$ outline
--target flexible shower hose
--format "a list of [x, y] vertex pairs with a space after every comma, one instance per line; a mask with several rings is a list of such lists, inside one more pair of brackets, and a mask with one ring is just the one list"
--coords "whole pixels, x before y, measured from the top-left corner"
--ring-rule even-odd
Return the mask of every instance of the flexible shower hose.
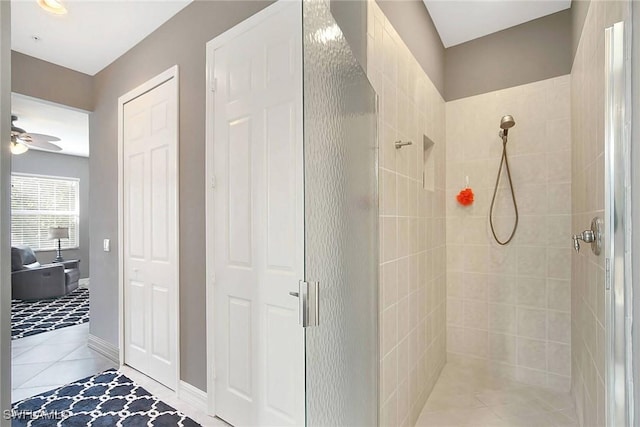
[[[503, 138], [503, 146], [502, 155], [492, 199], [490, 209], [489, 218], [492, 234], [497, 243], [501, 245], [506, 245], [513, 239], [518, 225], [519, 218], [518, 209], [508, 162], [506, 147], [507, 140], [505, 135]], [[509, 182], [510, 189], [516, 216], [513, 229], [509, 237], [506, 241], [501, 241], [496, 234], [493, 223], [493, 210], [494, 206], [499, 183], [503, 167], [504, 164]]]

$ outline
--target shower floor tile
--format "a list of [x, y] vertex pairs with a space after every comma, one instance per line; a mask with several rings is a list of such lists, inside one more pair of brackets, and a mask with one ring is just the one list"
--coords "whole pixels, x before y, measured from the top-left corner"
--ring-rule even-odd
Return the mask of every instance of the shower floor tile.
[[489, 427], [513, 427], [528, 426], [535, 427], [578, 426], [572, 400], [570, 394], [524, 384], [505, 378], [501, 378], [494, 374], [476, 366], [450, 361], [445, 367], [418, 419], [416, 427], [466, 426]]

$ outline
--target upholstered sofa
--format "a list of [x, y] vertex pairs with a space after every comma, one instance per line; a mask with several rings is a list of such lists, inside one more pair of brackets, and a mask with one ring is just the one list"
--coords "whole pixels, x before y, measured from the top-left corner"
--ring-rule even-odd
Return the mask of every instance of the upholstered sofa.
[[27, 246], [16, 246], [11, 248], [12, 272], [11, 284], [12, 288], [12, 299], [29, 300], [36, 300], [52, 298], [63, 296], [78, 288], [79, 269], [77, 264], [66, 266], [60, 263], [55, 263], [42, 265], [38, 262], [32, 249]]

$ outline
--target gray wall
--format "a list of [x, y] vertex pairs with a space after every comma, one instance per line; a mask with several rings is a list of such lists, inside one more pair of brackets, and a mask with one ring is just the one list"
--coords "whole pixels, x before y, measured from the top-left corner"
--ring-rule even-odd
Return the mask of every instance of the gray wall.
[[[80, 212], [80, 240], [78, 249], [63, 250], [62, 256], [66, 259], [81, 259], [80, 267], [81, 278], [90, 277], [90, 267], [89, 244], [90, 240], [89, 189], [90, 182], [89, 177], [89, 159], [85, 157], [72, 156], [33, 150], [30, 150], [23, 154], [12, 156], [12, 172], [76, 178], [80, 180], [79, 186]], [[37, 255], [40, 262], [49, 262], [56, 256], [56, 251], [39, 251]]]
[[590, 0], [572, 0], [571, 5], [571, 26], [572, 60], [572, 64], [576, 53], [582, 32], [589, 8]]
[[572, 41], [571, 10], [569, 9], [550, 15], [446, 49], [445, 54], [445, 100], [448, 101], [542, 80], [570, 73], [573, 60]]
[[[92, 260], [91, 334], [118, 346], [118, 288], [117, 229], [117, 101], [119, 97], [172, 66], [178, 63], [180, 75], [180, 125], [180, 188], [180, 295], [181, 379], [206, 391], [205, 237], [205, 43], [270, 4], [265, 1], [195, 1], [95, 77], [95, 109], [90, 118], [91, 154], [90, 158], [91, 182], [90, 206], [91, 222], [91, 237], [90, 256]], [[114, 249], [107, 253], [102, 250], [103, 238], [110, 238]]]
[[18, 93], [88, 111], [93, 110], [93, 77], [88, 75], [38, 59], [12, 50], [11, 55], [12, 79], [12, 91]]
[[361, 67], [366, 71], [367, 59], [367, 6], [365, 1], [341, 0], [330, 0], [330, 10], [336, 21], [340, 27], [354, 55], [357, 59]]
[[411, 52], [440, 93], [445, 99], [445, 49], [429, 14], [422, 0], [375, 0]]

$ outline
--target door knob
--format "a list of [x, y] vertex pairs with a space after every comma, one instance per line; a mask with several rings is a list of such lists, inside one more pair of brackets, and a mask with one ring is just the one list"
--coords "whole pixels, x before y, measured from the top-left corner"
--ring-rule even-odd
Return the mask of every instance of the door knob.
[[598, 217], [594, 217], [591, 223], [591, 228], [573, 236], [574, 249], [578, 254], [580, 250], [580, 239], [585, 243], [591, 244], [592, 251], [595, 255], [599, 255], [601, 251], [601, 232], [602, 220]]
[[294, 292], [293, 291], [289, 292], [289, 295], [295, 297], [299, 297], [299, 293], [298, 292]]

